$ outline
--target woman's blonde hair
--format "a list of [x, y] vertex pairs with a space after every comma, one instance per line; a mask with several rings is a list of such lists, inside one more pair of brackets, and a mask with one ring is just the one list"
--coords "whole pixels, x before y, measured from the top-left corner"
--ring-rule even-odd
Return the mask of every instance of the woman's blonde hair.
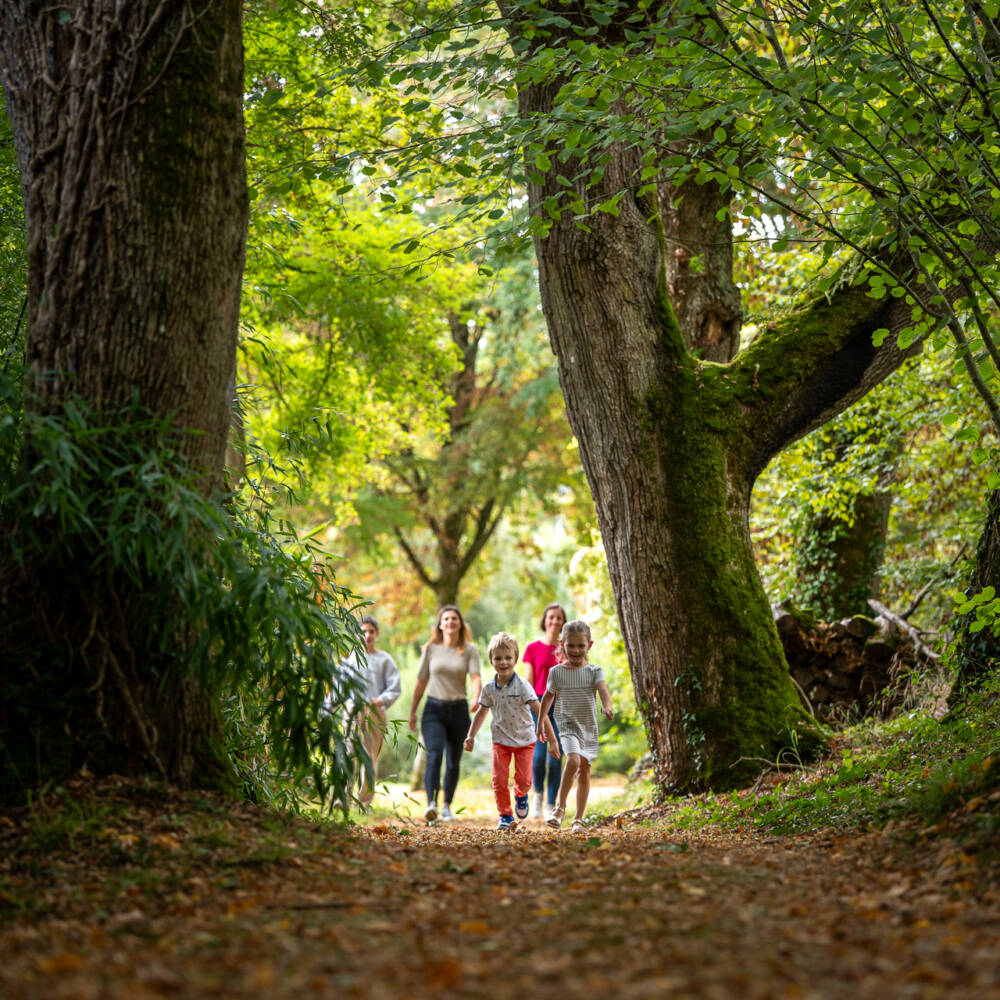
[[431, 630], [430, 636], [425, 645], [436, 644], [444, 644], [444, 638], [441, 626], [441, 619], [446, 612], [453, 611], [458, 615], [461, 625], [458, 648], [463, 651], [467, 645], [473, 642], [471, 630], [467, 624], [459, 608], [451, 603], [441, 607], [438, 611], [435, 623]]
[[514, 659], [517, 660], [519, 655], [519, 648], [516, 638], [505, 632], [499, 632], [492, 637], [489, 641], [487, 652], [488, 659], [492, 664], [493, 654], [496, 650], [501, 649], [512, 648], [514, 653]]

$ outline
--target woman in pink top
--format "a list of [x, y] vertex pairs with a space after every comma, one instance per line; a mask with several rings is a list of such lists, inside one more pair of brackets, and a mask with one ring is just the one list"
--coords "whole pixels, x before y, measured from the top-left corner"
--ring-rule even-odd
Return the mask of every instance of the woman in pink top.
[[[541, 699], [545, 694], [548, 675], [551, 668], [561, 660], [559, 648], [559, 636], [566, 619], [566, 613], [559, 603], [551, 603], [545, 609], [539, 626], [546, 638], [531, 643], [526, 647], [522, 660], [527, 664], [526, 679]], [[546, 743], [536, 742], [533, 760], [533, 787], [532, 816], [546, 819], [554, 806], [561, 779], [561, 760], [549, 756]], [[548, 774], [548, 812], [543, 811], [546, 770]], [[549, 715], [558, 742], [558, 734], [551, 708]]]

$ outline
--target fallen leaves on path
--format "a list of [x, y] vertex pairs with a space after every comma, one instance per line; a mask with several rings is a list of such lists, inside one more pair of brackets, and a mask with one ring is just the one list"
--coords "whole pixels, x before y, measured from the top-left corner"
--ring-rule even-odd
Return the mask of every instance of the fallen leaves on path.
[[265, 810], [172, 792], [146, 798], [125, 783], [93, 794], [118, 797], [114, 810], [91, 802], [92, 824], [47, 848], [42, 831], [8, 823], [1, 834], [0, 897], [8, 916], [0, 935], [0, 994], [6, 998], [85, 998], [353, 996], [373, 998], [579, 996], [719, 998], [1000, 998], [1000, 900], [974, 863], [943, 843], [903, 859], [890, 838], [875, 834], [756, 839], [750, 835], [689, 839], [661, 826], [609, 825], [575, 836], [530, 822], [512, 835], [469, 821], [426, 828], [386, 821], [366, 828], [345, 828], [274, 816]]

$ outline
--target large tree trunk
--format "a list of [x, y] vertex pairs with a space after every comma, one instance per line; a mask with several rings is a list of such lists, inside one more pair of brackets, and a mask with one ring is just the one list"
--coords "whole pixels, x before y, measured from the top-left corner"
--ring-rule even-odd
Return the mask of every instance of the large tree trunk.
[[247, 219], [242, 112], [242, 50], [239, 0], [120, 4], [111, 0], [97, 0], [68, 7], [9, 1], [2, 8], [4, 86], [20, 161], [28, 227], [29, 313], [27, 353], [34, 407], [58, 411], [70, 393], [80, 394], [97, 412], [113, 412], [134, 400], [158, 414], [175, 413], [178, 426], [199, 431], [186, 437], [192, 460], [218, 484], [230, 426], [239, 298]]
[[[666, 259], [683, 240], [684, 213], [664, 211], [675, 193], [664, 188], [657, 200], [635, 196], [642, 167], [632, 150], [612, 149], [601, 178], [588, 188], [578, 181], [574, 193], [592, 207], [629, 190], [617, 203], [617, 214], [591, 214], [585, 231], [568, 212], [553, 220], [547, 237], [536, 242], [542, 299], [570, 418], [594, 497], [637, 698], [648, 729], [658, 783], [665, 789], [735, 785], [796, 741], [801, 712], [753, 560], [748, 529], [749, 494], [756, 476], [781, 448], [847, 407], [903, 362], [893, 336], [876, 350], [871, 335], [878, 327], [900, 330], [906, 319], [890, 302], [876, 300], [846, 283], [833, 297], [805, 303], [798, 313], [778, 323], [727, 367], [694, 357], [703, 339], [732, 346], [731, 270], [719, 254], [709, 255], [703, 281], [717, 283], [715, 293], [702, 295], [703, 306], [681, 310], [688, 328], [681, 330], [670, 300], [683, 276]], [[532, 164], [531, 207], [543, 218], [546, 199], [559, 199], [575, 166], [552, 156], [559, 166], [541, 174]], [[521, 84], [518, 103], [525, 118], [548, 113], [560, 81]], [[705, 226], [700, 222], [691, 243], [705, 242]]]
[[[128, 412], [172, 417], [183, 457], [206, 495], [220, 487], [231, 416], [241, 278], [248, 211], [244, 159], [241, 5], [239, 0], [189, 0], [175, 3], [105, 0], [54, 5], [11, 0], [0, 6], [0, 61], [21, 171], [28, 229], [29, 275], [27, 349], [30, 377], [28, 409], [57, 416], [75, 395], [104, 427], [119, 429]], [[32, 601], [46, 601], [49, 627], [38, 643], [51, 651], [56, 664], [36, 680], [69, 712], [43, 730], [51, 765], [62, 769], [87, 761], [93, 769], [127, 765], [153, 767], [181, 782], [215, 780], [220, 760], [216, 745], [218, 720], [209, 698], [185, 672], [185, 633], [179, 630], [155, 666], [132, 655], [145, 624], [132, 615], [136, 604], [120, 605], [122, 580], [100, 578], [79, 566], [66, 573], [26, 579], [24, 592], [5, 595], [5, 614], [39, 615]], [[94, 609], [89, 623], [78, 611]]]

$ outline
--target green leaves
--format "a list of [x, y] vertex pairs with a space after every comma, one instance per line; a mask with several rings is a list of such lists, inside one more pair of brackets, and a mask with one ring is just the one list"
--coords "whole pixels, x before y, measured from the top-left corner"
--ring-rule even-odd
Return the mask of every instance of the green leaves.
[[958, 604], [955, 609], [955, 613], [963, 615], [975, 613], [975, 619], [967, 624], [968, 631], [973, 634], [981, 632], [986, 629], [990, 629], [994, 636], [1000, 636], [1000, 600], [996, 596], [996, 589], [992, 586], [986, 586], [983, 590]]
[[[313, 568], [322, 553], [273, 514], [271, 493], [257, 479], [268, 456], [250, 456], [246, 494], [209, 498], [184, 457], [184, 438], [166, 422], [153, 419], [134, 409], [97, 417], [72, 400], [59, 416], [27, 416], [24, 427], [33, 457], [0, 500], [3, 521], [19, 528], [4, 537], [7, 588], [20, 579], [27, 588], [48, 580], [46, 602], [69, 609], [65, 628], [57, 633], [41, 628], [33, 616], [52, 612], [43, 605], [18, 622], [3, 618], [3, 659], [23, 666], [17, 677], [32, 673], [34, 660], [71, 669], [78, 687], [69, 693], [79, 700], [81, 685], [99, 699], [109, 662], [103, 651], [112, 650], [117, 670], [108, 670], [108, 683], [134, 685], [134, 691], [176, 690], [179, 680], [194, 677], [209, 701], [242, 719], [238, 728], [267, 750], [256, 773], [262, 782], [311, 782], [310, 794], [346, 796], [361, 757], [341, 709], [358, 684], [338, 663], [360, 643], [354, 613], [361, 602], [324, 573], [322, 581]], [[142, 714], [145, 695], [135, 698], [136, 725], [156, 725]], [[46, 689], [36, 675], [23, 691], [26, 698]], [[335, 741], [352, 748], [347, 754], [334, 755]], [[88, 725], [83, 709], [72, 725]], [[50, 544], [55, 530], [60, 545]]]

